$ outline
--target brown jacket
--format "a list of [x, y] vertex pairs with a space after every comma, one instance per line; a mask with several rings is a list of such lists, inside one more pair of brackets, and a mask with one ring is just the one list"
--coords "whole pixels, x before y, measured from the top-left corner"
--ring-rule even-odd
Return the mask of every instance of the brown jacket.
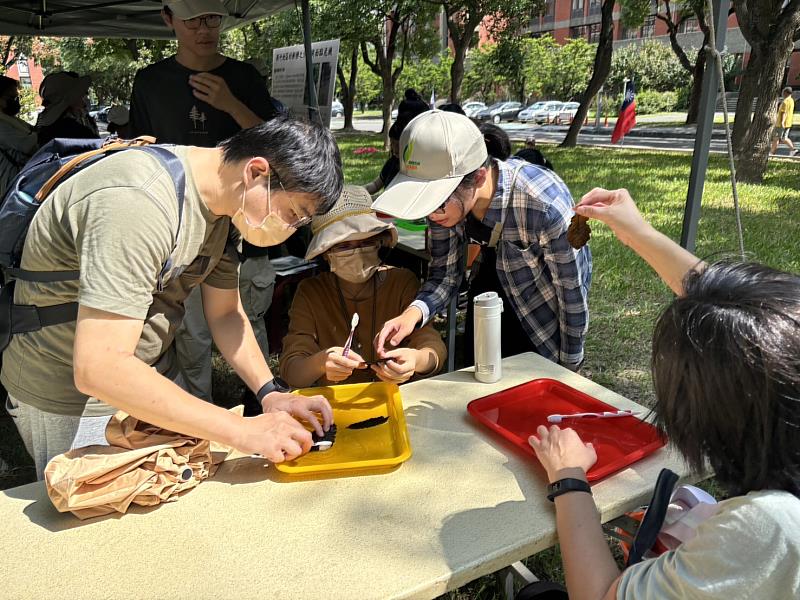
[[[334, 273], [327, 272], [303, 281], [298, 288], [290, 310], [290, 322], [288, 335], [283, 339], [283, 350], [280, 360], [280, 373], [289, 385], [293, 385], [293, 361], [307, 358], [325, 349], [336, 346], [344, 346], [349, 334], [351, 315], [355, 312], [359, 313], [360, 321], [351, 347], [367, 361], [373, 361], [377, 359], [372, 341], [386, 321], [399, 315], [414, 300], [420, 283], [412, 272], [399, 268], [388, 268], [375, 275], [378, 279], [377, 295], [375, 299], [375, 320], [373, 324], [373, 299], [371, 294], [357, 303], [345, 297], [346, 315], [342, 308]], [[403, 342], [402, 346], [417, 349], [427, 348], [433, 350], [438, 358], [438, 367], [433, 374], [439, 370], [446, 360], [446, 348], [438, 332], [429, 324], [416, 330]], [[355, 370], [350, 378], [342, 383], [360, 383], [378, 380], [377, 376], [371, 369]], [[321, 386], [335, 384], [323, 376], [316, 383]]]

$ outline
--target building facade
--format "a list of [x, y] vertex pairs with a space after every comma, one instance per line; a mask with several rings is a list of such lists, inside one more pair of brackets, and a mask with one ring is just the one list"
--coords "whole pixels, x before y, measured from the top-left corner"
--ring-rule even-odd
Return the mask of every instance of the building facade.
[[[533, 18], [529, 31], [531, 35], [538, 36], [550, 34], [560, 43], [569, 38], [584, 38], [596, 44], [600, 35], [601, 9], [602, 0], [547, 0], [543, 14]], [[651, 1], [651, 12], [641, 27], [630, 29], [623, 26], [620, 19], [621, 15], [619, 5], [615, 6], [613, 15], [614, 25], [614, 47], [640, 43], [647, 39], [653, 39], [669, 45], [668, 27], [666, 23], [656, 17], [657, 12], [664, 14], [663, 4], [655, 0]], [[732, 14], [728, 19], [728, 28], [726, 36], [726, 50], [742, 59], [742, 64], [746, 64], [749, 54], [749, 47], [739, 28], [736, 15]], [[701, 46], [703, 35], [695, 18], [688, 18], [681, 25], [677, 40], [685, 48]], [[797, 44], [787, 67], [786, 84], [796, 88], [800, 86], [800, 44]], [[672, 2], [674, 22], [678, 23], [679, 17]]]

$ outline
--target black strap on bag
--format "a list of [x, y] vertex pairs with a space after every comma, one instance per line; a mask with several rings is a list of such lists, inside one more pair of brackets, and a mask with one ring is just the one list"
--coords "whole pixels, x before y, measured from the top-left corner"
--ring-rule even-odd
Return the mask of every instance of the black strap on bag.
[[642, 561], [645, 553], [653, 547], [664, 522], [672, 493], [679, 479], [678, 475], [665, 467], [659, 474], [654, 490], [653, 495], [631, 545], [626, 567], [634, 565]]
[[[41, 307], [30, 305], [18, 305], [13, 303], [14, 280], [19, 280], [40, 283], [47, 283], [78, 280], [80, 274], [78, 270], [64, 271], [31, 271], [19, 268], [8, 268], [4, 270], [5, 282], [0, 289], [0, 353], [7, 347], [12, 335], [37, 331], [44, 327], [76, 321], [78, 310], [78, 302], [73, 302]], [[166, 280], [173, 266], [173, 255], [176, 249], [182, 220], [185, 194], [185, 173], [180, 159], [171, 152], [160, 146], [138, 146], [130, 148], [147, 152], [155, 157], [169, 173], [173, 181], [178, 202], [178, 227], [175, 236], [172, 250], [158, 275], [156, 286], [157, 292], [162, 292], [166, 285]]]

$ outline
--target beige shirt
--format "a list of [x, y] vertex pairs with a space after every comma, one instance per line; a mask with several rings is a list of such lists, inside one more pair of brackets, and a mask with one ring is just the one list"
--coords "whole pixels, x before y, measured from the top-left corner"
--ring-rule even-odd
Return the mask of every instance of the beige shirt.
[[633, 566], [624, 572], [617, 593], [617, 599], [660, 600], [671, 598], [713, 600], [731, 600], [736, 599], [771, 600], [800, 598], [800, 499], [781, 491], [760, 491], [737, 497], [721, 502], [719, 512], [699, 525], [696, 537], [682, 544], [679, 548]]
[[[183, 301], [199, 282], [227, 290], [238, 287], [237, 264], [224, 252], [231, 220], [213, 215], [199, 196], [186, 159], [187, 147], [171, 147], [184, 164], [187, 185], [177, 247], [173, 253], [178, 223], [178, 207], [174, 185], [168, 173], [156, 158], [140, 150], [130, 150], [109, 156], [59, 185], [35, 215], [25, 242], [21, 267], [32, 271], [80, 269], [80, 280], [54, 283], [16, 282], [15, 303], [42, 306], [78, 301], [81, 305], [144, 321], [135, 355], [168, 376], [175, 376], [174, 353], [170, 348], [184, 312]], [[111, 415], [117, 410], [83, 394], [74, 385], [72, 360], [75, 325], [74, 321], [14, 336], [3, 356], [2, 382], [14, 398], [48, 412], [69, 415]], [[165, 289], [159, 294], [156, 285], [158, 275], [169, 256], [173, 256], [173, 277], [167, 276]]]

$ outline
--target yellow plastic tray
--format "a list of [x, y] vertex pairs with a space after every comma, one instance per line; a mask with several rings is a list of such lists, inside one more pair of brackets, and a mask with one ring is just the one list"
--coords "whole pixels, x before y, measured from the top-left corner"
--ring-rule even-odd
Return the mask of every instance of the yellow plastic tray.
[[[399, 389], [397, 385], [380, 382], [301, 389], [294, 392], [305, 396], [322, 395], [330, 402], [337, 427], [336, 439], [330, 450], [322, 452], [311, 452], [295, 460], [276, 464], [276, 468], [282, 472], [293, 475], [336, 474], [364, 474], [388, 471], [410, 458], [412, 453]], [[388, 422], [370, 428], [355, 430], [347, 429], [350, 424], [381, 416], [389, 416]]]

